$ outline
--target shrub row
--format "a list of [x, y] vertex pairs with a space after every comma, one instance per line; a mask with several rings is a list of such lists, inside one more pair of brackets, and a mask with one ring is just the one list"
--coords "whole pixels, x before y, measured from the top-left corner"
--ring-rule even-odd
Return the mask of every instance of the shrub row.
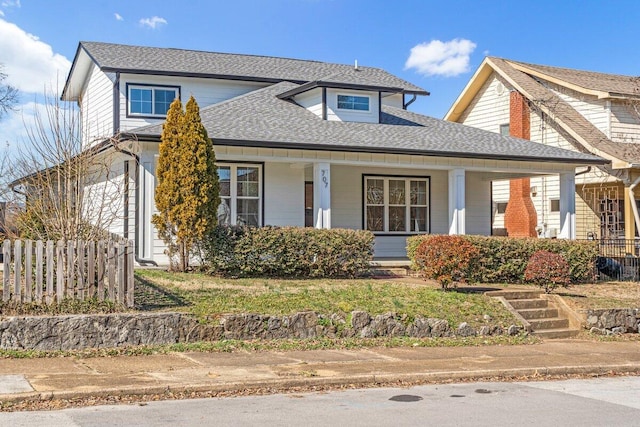
[[[595, 260], [598, 254], [597, 242], [556, 239], [519, 238], [501, 237], [470, 236], [460, 236], [472, 244], [480, 252], [472, 263], [469, 273], [468, 280], [472, 282], [483, 283], [525, 283], [524, 273], [528, 262], [534, 253], [541, 250], [563, 255], [569, 265], [571, 283], [589, 282], [594, 280]], [[416, 250], [423, 241], [431, 239], [434, 235], [421, 235], [410, 237], [407, 242], [407, 252], [412, 263], [412, 267], [417, 270], [422, 269], [416, 257]]]
[[255, 228], [251, 227], [217, 226], [204, 244], [204, 265], [211, 273], [239, 277], [265, 276], [272, 277], [356, 277], [368, 270], [373, 254], [374, 237], [370, 231], [339, 229], [328, 230], [294, 227], [267, 227]]

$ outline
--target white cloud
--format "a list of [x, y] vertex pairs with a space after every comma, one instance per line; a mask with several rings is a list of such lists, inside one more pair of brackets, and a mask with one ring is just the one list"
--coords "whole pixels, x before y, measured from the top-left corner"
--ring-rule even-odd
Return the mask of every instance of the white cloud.
[[0, 63], [4, 65], [3, 72], [7, 74], [6, 83], [14, 86], [24, 93], [42, 93], [46, 90], [61, 90], [71, 65], [70, 61], [61, 54], [54, 53], [51, 46], [39, 40], [37, 36], [27, 33], [16, 25], [0, 18]]
[[114, 13], [115, 19], [118, 21], [124, 21], [124, 18], [118, 13]]
[[140, 19], [139, 23], [143, 26], [145, 26], [152, 29], [155, 29], [160, 26], [164, 24], [167, 24], [167, 22], [164, 18], [156, 16], [152, 16], [154, 17]]
[[414, 68], [418, 73], [428, 76], [439, 75], [447, 77], [451, 77], [459, 75], [469, 70], [469, 56], [474, 51], [476, 44], [469, 40], [463, 39], [454, 39], [454, 40], [443, 42], [439, 40], [434, 40], [416, 45], [411, 50], [410, 55], [405, 64], [405, 69]]
[[20, 0], [5, 0], [0, 4], [4, 7], [15, 7], [19, 8], [21, 7], [21, 3]]
[[1, 9], [0, 12], [0, 17], [4, 16], [4, 13]]

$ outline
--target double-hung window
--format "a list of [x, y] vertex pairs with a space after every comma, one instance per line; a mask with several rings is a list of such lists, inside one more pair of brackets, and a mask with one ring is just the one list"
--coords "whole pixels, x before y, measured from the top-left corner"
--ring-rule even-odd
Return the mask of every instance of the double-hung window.
[[370, 98], [367, 96], [343, 95], [337, 94], [337, 109], [368, 112], [370, 109]]
[[262, 188], [261, 184], [262, 166], [250, 164], [235, 164], [223, 163], [218, 166], [218, 172], [221, 204], [218, 208], [218, 223], [228, 225], [246, 225], [258, 227], [262, 221]]
[[180, 96], [179, 87], [157, 86], [133, 85], [128, 85], [128, 114], [134, 116], [154, 116], [165, 117], [169, 107], [173, 100]]
[[364, 176], [364, 211], [365, 229], [378, 233], [421, 233], [428, 232], [429, 222], [429, 177], [404, 177]]

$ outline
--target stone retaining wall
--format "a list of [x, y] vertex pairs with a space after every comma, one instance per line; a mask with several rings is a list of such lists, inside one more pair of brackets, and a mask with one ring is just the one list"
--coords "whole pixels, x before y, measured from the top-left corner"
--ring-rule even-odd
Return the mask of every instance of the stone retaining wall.
[[634, 309], [609, 309], [587, 310], [586, 315], [586, 326], [591, 332], [605, 334], [628, 333], [636, 333], [640, 332], [640, 309], [636, 308]]
[[312, 312], [302, 312], [287, 316], [271, 316], [255, 314], [232, 314], [222, 316], [218, 322], [200, 323], [192, 316], [180, 313], [127, 314], [7, 317], [0, 320], [0, 348], [6, 349], [73, 350], [88, 348], [107, 348], [127, 346], [169, 344], [183, 342], [210, 341], [225, 339], [261, 339], [335, 337], [362, 337], [367, 338], [388, 336], [435, 337], [517, 334], [520, 328], [512, 324], [506, 331], [501, 326], [490, 325], [474, 328], [465, 322], [453, 330], [446, 320], [418, 317], [411, 323], [404, 317], [391, 313], [373, 316], [361, 311], [353, 311], [347, 318], [337, 314], [325, 316]]

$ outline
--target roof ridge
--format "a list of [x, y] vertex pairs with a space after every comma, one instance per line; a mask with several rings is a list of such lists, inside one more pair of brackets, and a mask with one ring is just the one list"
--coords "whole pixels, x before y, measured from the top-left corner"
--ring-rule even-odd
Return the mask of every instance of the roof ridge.
[[516, 64], [521, 65], [527, 67], [540, 67], [553, 69], [558, 70], [591, 74], [614, 77], [629, 78], [633, 79], [636, 78], [640, 78], [640, 75], [633, 75], [623, 74], [609, 73], [598, 71], [594, 71], [577, 68], [564, 67], [526, 62], [495, 56], [487, 56], [488, 59], [497, 59], [505, 61], [511, 64]]
[[[279, 59], [291, 61], [297, 61], [310, 63], [325, 64], [350, 67], [353, 65], [344, 63], [322, 61], [318, 60], [296, 58], [280, 56], [251, 54], [232, 52], [211, 51], [198, 49], [189, 49], [173, 47], [148, 46], [128, 44], [103, 42], [96, 41], [80, 41], [81, 45], [90, 44], [95, 44], [135, 48], [168, 50], [199, 53], [227, 55], [249, 57]], [[372, 69], [376, 69], [386, 71], [379, 67], [363, 66], [361, 68]]]

